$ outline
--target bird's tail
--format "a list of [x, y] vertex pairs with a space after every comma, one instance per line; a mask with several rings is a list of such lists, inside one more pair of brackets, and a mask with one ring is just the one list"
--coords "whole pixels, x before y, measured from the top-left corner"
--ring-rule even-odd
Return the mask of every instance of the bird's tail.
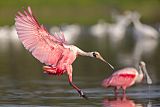
[[43, 66], [44, 73], [53, 74], [57, 73], [56, 72], [56, 68], [54, 68], [50, 66]]
[[58, 69], [57, 67], [49, 66], [43, 66], [43, 70], [45, 74], [46, 73], [50, 75], [62, 75], [64, 73], [63, 70]]
[[102, 82], [102, 86], [106, 88], [110, 86], [110, 78], [106, 78], [108, 79], [104, 79]]

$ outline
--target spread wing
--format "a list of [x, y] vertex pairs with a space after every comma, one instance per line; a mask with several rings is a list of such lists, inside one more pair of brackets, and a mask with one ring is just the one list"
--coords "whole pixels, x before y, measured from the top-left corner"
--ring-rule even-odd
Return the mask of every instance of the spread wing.
[[28, 7], [28, 11], [24, 9], [24, 12], [18, 12], [15, 19], [15, 24], [17, 33], [19, 38], [23, 44], [25, 48], [31, 52], [33, 56], [41, 62], [47, 64], [51, 65], [56, 64], [59, 59], [60, 59], [62, 54], [64, 50], [63, 43], [65, 43], [65, 41], [64, 36], [62, 32], [56, 33], [54, 35], [50, 35], [43, 25], [40, 25], [35, 17], [33, 16], [32, 11], [30, 7]]

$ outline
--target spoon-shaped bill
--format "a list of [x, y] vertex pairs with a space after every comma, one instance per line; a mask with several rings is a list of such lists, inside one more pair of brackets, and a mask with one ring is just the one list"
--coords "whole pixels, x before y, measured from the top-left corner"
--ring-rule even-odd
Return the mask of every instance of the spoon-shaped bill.
[[144, 65], [143, 70], [146, 76], [147, 80], [147, 82], [148, 84], [152, 84], [152, 81], [147, 71], [145, 66]]
[[107, 64], [114, 70], [114, 67], [101, 56], [98, 58]]

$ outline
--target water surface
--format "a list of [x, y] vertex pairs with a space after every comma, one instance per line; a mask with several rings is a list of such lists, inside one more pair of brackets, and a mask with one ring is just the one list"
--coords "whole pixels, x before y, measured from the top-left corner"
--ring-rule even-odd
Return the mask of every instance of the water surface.
[[[153, 85], [147, 86], [145, 81], [141, 84], [135, 85], [127, 90], [127, 94], [126, 98], [121, 97], [121, 95], [118, 97], [114, 97], [113, 90], [112, 88], [104, 89], [101, 85], [102, 80], [112, 74], [112, 69], [107, 65], [100, 61], [93, 58], [80, 57], [74, 62], [73, 67], [73, 82], [83, 90], [85, 94], [89, 97], [88, 101], [80, 97], [76, 91], [70, 86], [67, 80], [67, 75], [62, 75], [61, 77], [53, 76], [49, 76], [43, 73], [42, 68], [42, 64], [34, 58], [33, 58], [31, 54], [24, 49], [24, 47], [20, 46], [22, 48], [17, 49], [10, 43], [9, 46], [5, 51], [0, 51], [0, 99], [0, 106], [5, 107], [15, 107], [19, 106], [26, 107], [31, 107], [35, 106], [40, 107], [51, 107], [49, 106], [58, 107], [103, 107], [112, 106], [116, 104], [120, 107], [124, 107], [128, 105], [130, 107], [134, 106], [143, 107], [160, 107], [160, 80], [159, 82], [160, 75], [159, 70], [160, 72], [159, 63], [160, 59], [159, 54], [160, 50], [159, 45], [155, 51], [151, 54], [147, 55], [142, 55], [141, 59], [145, 61], [147, 66], [147, 69], [153, 80]], [[130, 37], [126, 36], [127, 40], [126, 38], [118, 47], [112, 47], [107, 38], [99, 39], [92, 37], [93, 36], [82, 35], [78, 41], [74, 44], [87, 51], [99, 51], [105, 59], [109, 62], [117, 69], [121, 68], [125, 66], [133, 66], [135, 65], [129, 62], [133, 61], [131, 56], [134, 50], [135, 43]]]

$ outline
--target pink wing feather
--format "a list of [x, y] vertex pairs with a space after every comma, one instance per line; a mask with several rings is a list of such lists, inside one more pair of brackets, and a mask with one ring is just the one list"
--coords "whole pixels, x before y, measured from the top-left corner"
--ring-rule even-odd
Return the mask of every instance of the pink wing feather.
[[[22, 42], [25, 48], [31, 52], [32, 52], [32, 55], [39, 60], [39, 61], [48, 65], [52, 65], [56, 64], [59, 59], [61, 56], [63, 52], [64, 48], [62, 44], [65, 43], [64, 35], [60, 32], [60, 33], [58, 36], [57, 34], [53, 35], [53, 36], [48, 33], [44, 26], [39, 24], [36, 18], [33, 16], [32, 11], [30, 7], [28, 7], [28, 11], [24, 9], [24, 13], [18, 12], [17, 16], [16, 14], [15, 22], [16, 20], [15, 24], [17, 32], [19, 38]], [[59, 36], [61, 37], [58, 37]]]
[[103, 81], [102, 85], [106, 87], [111, 86], [129, 86], [133, 84], [136, 76], [137, 76], [136, 69], [130, 68], [124, 68], [126, 69], [122, 69], [118, 71], [111, 75], [112, 76], [108, 78]]

